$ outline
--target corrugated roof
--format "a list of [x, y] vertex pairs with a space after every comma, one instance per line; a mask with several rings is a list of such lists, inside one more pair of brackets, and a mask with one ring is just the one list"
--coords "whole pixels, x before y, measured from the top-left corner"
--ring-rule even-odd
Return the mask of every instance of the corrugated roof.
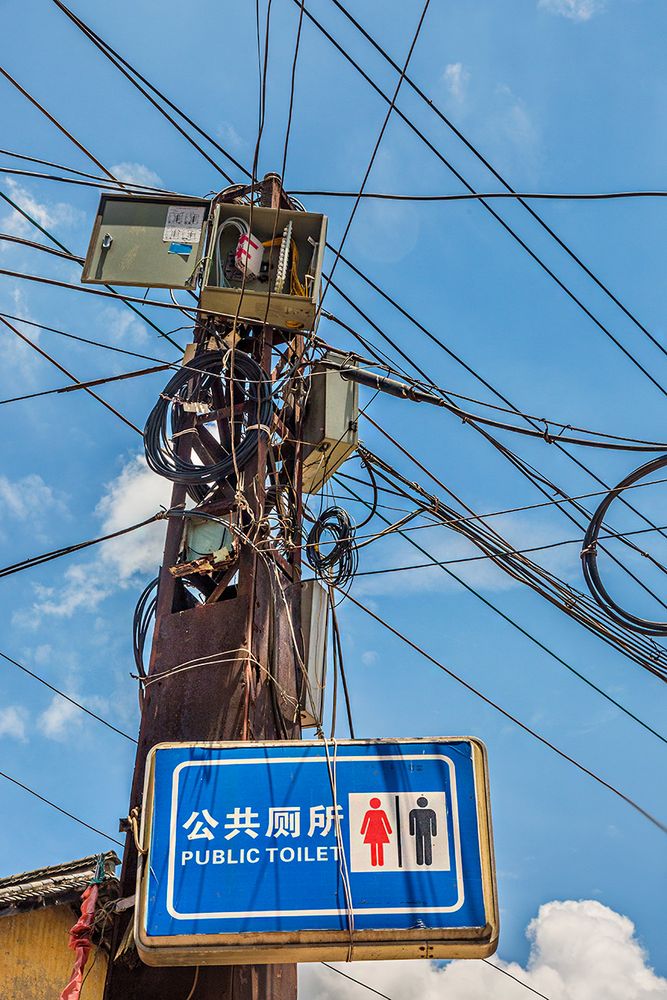
[[[78, 901], [82, 892], [95, 876], [100, 855], [93, 855], [84, 858], [49, 867], [0, 878], [0, 917], [7, 916], [20, 911], [35, 909], [42, 906], [61, 904]], [[105, 892], [117, 892], [119, 883], [115, 876], [115, 869], [120, 862], [114, 850], [102, 854], [104, 870], [107, 877], [104, 883]]]

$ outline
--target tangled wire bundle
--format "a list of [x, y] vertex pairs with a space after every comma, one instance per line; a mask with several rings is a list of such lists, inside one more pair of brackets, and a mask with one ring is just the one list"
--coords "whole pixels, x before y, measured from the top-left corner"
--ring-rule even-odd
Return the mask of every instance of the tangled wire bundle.
[[594, 599], [610, 618], [630, 631], [651, 636], [667, 636], [667, 622], [654, 621], [633, 615], [618, 605], [609, 594], [601, 580], [597, 559], [597, 549], [598, 537], [606, 514], [613, 501], [621, 495], [623, 491], [648, 475], [667, 466], [667, 455], [663, 455], [644, 464], [625, 478], [605, 496], [592, 518], [585, 536], [581, 553], [583, 572], [588, 587]]
[[306, 552], [307, 559], [319, 579], [330, 586], [342, 587], [351, 580], [356, 572], [358, 564], [358, 554], [354, 538], [355, 529], [349, 514], [344, 509], [334, 506], [325, 510], [317, 519], [308, 534]]
[[[147, 462], [153, 471], [174, 482], [207, 487], [229, 478], [248, 463], [257, 450], [261, 433], [268, 434], [273, 408], [270, 381], [255, 360], [238, 349], [231, 360], [231, 352], [206, 352], [198, 355], [171, 378], [147, 419], [144, 431], [144, 443]], [[235, 420], [236, 440], [232, 447], [231, 433], [226, 441], [219, 441], [202, 426], [202, 416], [210, 423], [225, 405], [229, 412], [241, 408], [242, 412]], [[175, 442], [183, 432], [198, 440], [190, 450], [206, 455], [221, 454], [222, 458], [209, 464], [197, 464], [179, 455]], [[198, 419], [191, 429], [184, 426], [187, 413], [194, 413]]]

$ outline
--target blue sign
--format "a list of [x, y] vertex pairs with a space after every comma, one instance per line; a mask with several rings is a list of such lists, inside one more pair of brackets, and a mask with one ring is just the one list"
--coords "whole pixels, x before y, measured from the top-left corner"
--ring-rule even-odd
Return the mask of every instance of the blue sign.
[[353, 741], [162, 745], [153, 749], [149, 766], [143, 818], [149, 851], [140, 876], [137, 941], [142, 958], [154, 964], [238, 961], [239, 946], [251, 945], [253, 960], [276, 961], [341, 956], [352, 945], [354, 958], [463, 955], [488, 955], [494, 950], [498, 932], [484, 745], [464, 738], [444, 740]]

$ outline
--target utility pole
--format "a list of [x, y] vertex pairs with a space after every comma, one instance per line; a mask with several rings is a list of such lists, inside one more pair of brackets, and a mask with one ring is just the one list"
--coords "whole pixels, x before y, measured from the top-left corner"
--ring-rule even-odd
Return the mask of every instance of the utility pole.
[[[298, 709], [302, 695], [301, 606], [302, 441], [303, 392], [297, 372], [280, 410], [274, 410], [272, 430], [279, 438], [280, 483], [266, 433], [261, 434], [256, 454], [232, 486], [223, 483], [198, 509], [220, 517], [231, 515], [253, 539], [250, 543], [235, 535], [234, 556], [202, 603], [190, 607], [182, 578], [171, 572], [181, 553], [185, 518], [169, 519], [159, 583], [154, 636], [149, 664], [129, 808], [141, 808], [146, 757], [151, 747], [162, 742], [237, 740], [298, 739], [301, 733]], [[116, 915], [104, 1000], [186, 1000], [196, 979], [192, 1000], [295, 1000], [297, 991], [296, 965], [228, 966], [149, 968], [138, 959], [129, 930], [133, 913], [132, 907]], [[218, 343], [250, 355], [274, 381], [285, 369], [296, 371], [304, 355], [305, 338], [259, 322], [235, 324], [197, 313], [193, 350], [186, 351], [186, 362], [196, 367], [193, 351]], [[268, 174], [260, 184], [258, 205], [270, 209], [291, 208], [277, 175]], [[132, 832], [127, 835], [121, 878], [121, 897], [128, 900], [135, 892], [137, 852]], [[234, 433], [234, 415], [238, 409], [232, 391], [230, 400], [214, 399], [220, 440]], [[269, 538], [268, 512], [276, 509], [281, 484], [290, 490], [289, 517], [274, 517], [287, 545], [276, 544], [276, 529]], [[251, 196], [250, 187], [223, 192], [212, 204]], [[183, 507], [187, 488], [178, 482], [173, 489], [171, 508]], [[169, 672], [197, 658], [201, 665], [176, 673]], [[185, 435], [178, 448], [190, 450], [192, 438]], [[198, 422], [195, 412], [186, 416], [191, 428]], [[208, 455], [217, 451], [215, 441], [208, 440]], [[284, 358], [276, 364], [276, 346], [280, 346]]]

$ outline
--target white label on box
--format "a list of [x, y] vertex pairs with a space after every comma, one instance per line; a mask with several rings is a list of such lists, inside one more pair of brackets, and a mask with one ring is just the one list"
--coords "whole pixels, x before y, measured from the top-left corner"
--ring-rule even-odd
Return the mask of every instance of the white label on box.
[[200, 242], [205, 212], [204, 206], [170, 205], [168, 208], [166, 221], [162, 240], [167, 243], [182, 243], [196, 245]]

